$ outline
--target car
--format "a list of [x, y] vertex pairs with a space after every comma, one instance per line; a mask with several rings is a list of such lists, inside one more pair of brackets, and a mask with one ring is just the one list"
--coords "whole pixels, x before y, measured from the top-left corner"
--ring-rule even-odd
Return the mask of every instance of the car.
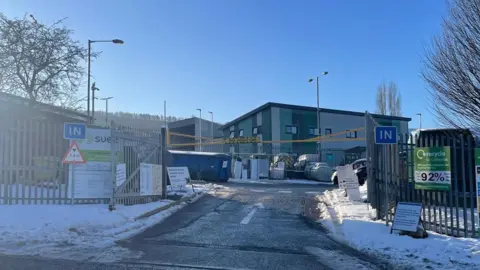
[[[367, 159], [363, 158], [355, 161], [351, 164], [352, 168], [357, 176], [358, 177], [358, 181], [360, 186], [363, 186], [367, 178], [367, 173], [366, 160]], [[338, 185], [338, 181], [337, 172], [336, 169], [331, 176], [331, 180], [334, 185]]]
[[318, 181], [327, 182], [330, 180], [329, 177], [333, 170], [333, 169], [328, 163], [322, 162], [315, 162], [315, 164], [307, 169], [306, 168], [305, 174], [307, 179], [315, 180]]

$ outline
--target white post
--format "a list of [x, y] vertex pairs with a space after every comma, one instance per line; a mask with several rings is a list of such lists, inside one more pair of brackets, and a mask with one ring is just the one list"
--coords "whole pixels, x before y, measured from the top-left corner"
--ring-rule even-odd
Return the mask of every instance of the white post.
[[75, 193], [74, 194], [75, 184], [75, 164], [71, 164], [72, 175], [72, 179], [71, 184], [72, 184], [71, 189], [71, 205], [74, 205]]

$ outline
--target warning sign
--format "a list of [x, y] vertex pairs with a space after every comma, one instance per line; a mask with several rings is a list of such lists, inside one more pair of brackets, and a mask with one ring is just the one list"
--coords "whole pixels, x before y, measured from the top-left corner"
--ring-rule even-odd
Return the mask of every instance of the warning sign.
[[82, 154], [79, 149], [78, 144], [77, 146], [76, 142], [73, 142], [65, 154], [62, 159], [62, 163], [65, 164], [82, 164], [86, 162]]

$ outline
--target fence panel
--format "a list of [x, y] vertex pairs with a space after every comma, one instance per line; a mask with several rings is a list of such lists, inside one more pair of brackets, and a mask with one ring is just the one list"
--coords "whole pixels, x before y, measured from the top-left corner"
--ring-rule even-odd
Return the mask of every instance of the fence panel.
[[[387, 224], [391, 223], [397, 203], [401, 201], [422, 203], [423, 207], [421, 217], [427, 229], [443, 234], [468, 237], [476, 237], [477, 225], [475, 170], [473, 162], [475, 142], [472, 136], [468, 136], [461, 132], [425, 133], [419, 136], [410, 134], [399, 134], [397, 146], [375, 145], [373, 133], [378, 123], [366, 112], [366, 148], [368, 180], [368, 200], [372, 208], [376, 209], [376, 218], [385, 220]], [[415, 189], [414, 152], [416, 147], [445, 147], [450, 147], [451, 154], [450, 158], [451, 164], [451, 183], [450, 190], [423, 190]]]

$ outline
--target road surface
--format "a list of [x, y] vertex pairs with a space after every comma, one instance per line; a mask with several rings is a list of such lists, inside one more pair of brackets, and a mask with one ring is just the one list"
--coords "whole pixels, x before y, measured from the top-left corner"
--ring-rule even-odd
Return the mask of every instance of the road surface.
[[141, 256], [135, 258], [127, 259], [114, 263], [106, 264], [18, 257], [0, 257], [1, 269], [224, 269], [228, 270], [247, 269], [278, 270], [307, 269], [386, 269], [374, 259], [358, 253], [331, 240], [323, 229], [309, 225], [301, 216], [305, 196], [309, 193], [319, 193], [333, 187], [328, 185], [280, 184], [270, 185], [260, 184], [226, 183], [224, 188], [206, 195], [195, 203], [188, 205], [162, 222], [140, 234], [117, 244]]

